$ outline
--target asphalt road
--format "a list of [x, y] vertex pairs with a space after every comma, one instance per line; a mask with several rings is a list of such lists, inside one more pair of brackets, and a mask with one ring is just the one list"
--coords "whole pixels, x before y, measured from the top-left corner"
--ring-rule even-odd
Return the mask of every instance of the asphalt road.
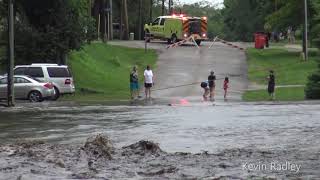
[[[217, 79], [221, 79], [216, 81], [216, 100], [223, 99], [223, 91], [222, 86], [224, 77], [228, 76], [230, 80], [230, 93], [229, 100], [241, 100], [241, 95], [244, 89], [248, 88], [246, 55], [243, 51], [229, 47], [217, 41], [209, 50], [210, 42], [203, 42], [199, 49], [197, 47], [190, 43], [174, 48], [166, 49], [167, 44], [163, 42], [152, 42], [148, 44], [148, 48], [157, 49], [159, 53], [159, 58], [157, 62], [157, 68], [155, 72], [155, 84], [152, 95], [153, 98], [172, 99], [179, 99], [183, 98], [191, 101], [196, 100], [200, 100], [203, 91], [200, 87], [200, 82], [206, 80], [211, 70], [215, 72]], [[115, 41], [110, 44], [132, 47], [144, 48], [144, 42], [140, 41]], [[194, 85], [183, 86], [178, 88], [171, 88], [173, 87], [183, 85], [191, 84], [194, 83]]]

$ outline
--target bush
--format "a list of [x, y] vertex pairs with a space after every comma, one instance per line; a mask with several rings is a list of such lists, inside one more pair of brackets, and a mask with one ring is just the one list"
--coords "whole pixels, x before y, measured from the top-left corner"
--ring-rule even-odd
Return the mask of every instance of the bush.
[[319, 64], [319, 70], [315, 73], [308, 77], [308, 82], [305, 89], [305, 94], [307, 99], [320, 99], [320, 62]]

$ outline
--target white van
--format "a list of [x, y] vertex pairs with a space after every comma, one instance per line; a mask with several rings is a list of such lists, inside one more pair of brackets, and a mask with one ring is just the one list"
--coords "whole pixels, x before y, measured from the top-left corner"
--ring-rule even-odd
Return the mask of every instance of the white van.
[[55, 97], [53, 97], [53, 100], [57, 100], [62, 94], [71, 94], [75, 93], [75, 88], [72, 75], [70, 70], [69, 70], [68, 66], [55, 64], [43, 64], [33, 63], [35, 64], [27, 65], [20, 65], [15, 67], [14, 70], [14, 74], [17, 75], [24, 75], [32, 77], [40, 80], [46, 82], [50, 82], [54, 85], [55, 93]]

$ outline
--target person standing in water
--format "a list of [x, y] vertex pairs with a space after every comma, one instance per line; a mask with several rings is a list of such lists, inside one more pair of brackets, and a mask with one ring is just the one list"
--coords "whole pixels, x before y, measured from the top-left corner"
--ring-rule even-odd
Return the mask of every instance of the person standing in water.
[[210, 93], [210, 90], [208, 81], [205, 81], [200, 84], [201, 88], [205, 89], [204, 90], [203, 99], [205, 101], [207, 101], [209, 93]]
[[229, 86], [229, 78], [227, 77], [225, 77], [224, 84], [223, 83], [224, 95], [224, 99], [227, 100], [227, 94]]
[[136, 99], [138, 97], [139, 93], [139, 84], [138, 73], [137, 66], [134, 66], [131, 73], [130, 74], [130, 87], [131, 95], [131, 99]]
[[144, 77], [145, 95], [147, 100], [148, 97], [151, 98], [151, 89], [154, 83], [154, 78], [153, 73], [149, 65], [148, 65], [146, 70], [144, 72]]
[[269, 95], [272, 101], [273, 100], [275, 99], [275, 94], [274, 96], [275, 90], [275, 78], [274, 71], [272, 70], [268, 71], [270, 72], [269, 76], [267, 77], [268, 83], [268, 88], [267, 88]]
[[210, 95], [210, 100], [213, 100], [214, 102], [214, 98], [215, 92], [214, 92], [215, 90], [215, 84], [216, 76], [214, 75], [214, 71], [211, 71], [209, 77], [208, 75], [208, 80]]

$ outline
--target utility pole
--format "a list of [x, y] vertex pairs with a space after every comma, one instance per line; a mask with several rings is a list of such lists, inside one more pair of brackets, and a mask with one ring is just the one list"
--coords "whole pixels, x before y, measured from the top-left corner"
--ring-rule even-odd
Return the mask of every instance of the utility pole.
[[8, 107], [12, 107], [15, 105], [14, 98], [14, 86], [13, 75], [14, 61], [14, 0], [9, 0], [8, 5], [8, 33], [9, 37], [8, 42], [8, 54], [9, 56], [8, 61], [7, 80], [7, 105]]
[[304, 46], [304, 55], [305, 61], [308, 61], [308, 13], [307, 0], [304, 0], [304, 14], [305, 18], [304, 37], [305, 41], [303, 42], [305, 43]]

